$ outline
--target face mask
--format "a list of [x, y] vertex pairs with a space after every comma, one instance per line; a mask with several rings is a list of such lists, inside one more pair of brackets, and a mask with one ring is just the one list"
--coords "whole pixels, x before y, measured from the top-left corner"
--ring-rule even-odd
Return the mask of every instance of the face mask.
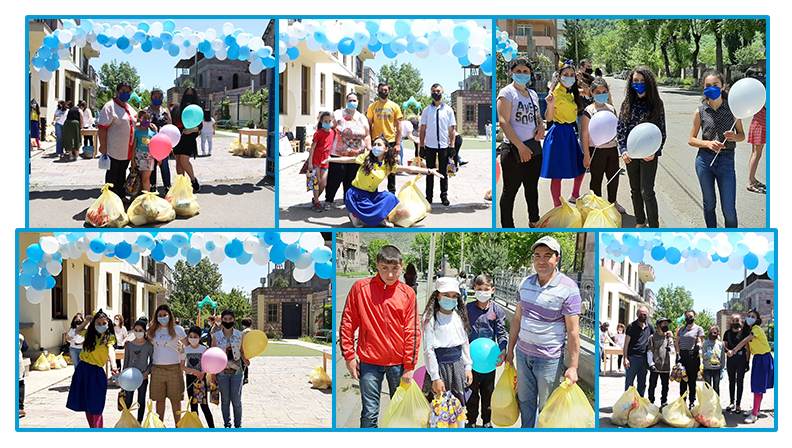
[[440, 303], [440, 305], [444, 310], [449, 311], [453, 310], [457, 305], [457, 299], [454, 299], [443, 296], [441, 296]]
[[225, 329], [229, 329], [233, 328], [234, 324], [234, 322], [222, 322], [223, 327], [227, 328]]
[[709, 333], [709, 339], [715, 341], [718, 337], [717, 333]]
[[119, 101], [126, 103], [131, 97], [131, 93], [127, 92], [120, 92], [118, 97]]
[[323, 122], [322, 124], [322, 128], [325, 130], [330, 130], [332, 127], [332, 123], [327, 123]]
[[84, 321], [76, 321], [75, 323], [77, 326], [82, 325]]
[[590, 74], [594, 73], [593, 72], [593, 68], [587, 68], [586, 70], [585, 68], [585, 73]]
[[98, 326], [98, 325], [95, 327], [97, 332], [101, 334], [105, 333], [107, 331], [108, 327], [107, 325], [102, 326]]
[[639, 95], [643, 95], [646, 91], [646, 87], [645, 83], [632, 83], [631, 86]]
[[118, 319], [114, 319], [114, 325], [117, 325], [115, 326], [119, 325], [119, 321]]
[[141, 121], [141, 128], [146, 129], [148, 129], [151, 123], [151, 121]]
[[432, 93], [432, 95], [431, 95], [434, 101], [438, 101], [442, 100], [442, 96], [444, 96], [440, 93]]
[[387, 99], [389, 95], [389, 92], [378, 92], [379, 98], [383, 99]]
[[163, 101], [163, 99], [152, 99], [151, 102], [152, 105], [157, 106], [157, 107], [162, 105]]
[[575, 82], [577, 78], [571, 77], [562, 77], [561, 80], [561, 84], [565, 86], [566, 88], [570, 88]]
[[721, 95], [721, 88], [716, 86], [712, 86], [704, 89], [704, 92], [705, 96], [711, 100], [717, 100]]
[[189, 338], [188, 340], [191, 345], [198, 345], [200, 341], [200, 338]]
[[487, 302], [491, 299], [492, 293], [492, 291], [475, 291], [475, 296], [478, 301], [483, 303]]
[[374, 156], [378, 157], [383, 155], [384, 153], [384, 147], [375, 145], [375, 146], [372, 147], [372, 152]]
[[642, 323], [646, 321], [646, 316], [642, 315], [638, 315], [637, 318], [638, 321]]
[[740, 323], [731, 323], [731, 328], [734, 329], [739, 329], [740, 327]]
[[135, 331], [137, 332], [134, 332], [136, 338], [139, 339], [143, 339], [145, 335], [145, 332]]
[[695, 322], [695, 318], [685, 318], [686, 323], [689, 325], [694, 323]]
[[347, 102], [346, 107], [347, 109], [352, 110], [356, 110], [358, 107], [358, 103], [356, 102]]
[[609, 98], [609, 93], [604, 93], [602, 94], [595, 94], [594, 97], [594, 101], [599, 104], [606, 104]]
[[521, 86], [524, 86], [529, 83], [531, 79], [531, 75], [529, 74], [513, 74], [512, 76], [515, 83], [516, 83]]
[[158, 317], [157, 319], [160, 325], [167, 325], [169, 321], [169, 316], [165, 316], [163, 317]]
[[660, 327], [660, 330], [664, 333], [668, 331], [668, 326], [664, 326]]
[[753, 318], [750, 317], [746, 319], [746, 323], [750, 326], [753, 326], [755, 324], [756, 320], [757, 319]]

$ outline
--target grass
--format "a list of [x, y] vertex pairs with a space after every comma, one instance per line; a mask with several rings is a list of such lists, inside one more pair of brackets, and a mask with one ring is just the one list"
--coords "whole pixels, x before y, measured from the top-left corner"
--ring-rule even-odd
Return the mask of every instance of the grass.
[[366, 271], [352, 272], [345, 272], [337, 271], [336, 276], [341, 277], [351, 278], [360, 277], [366, 277], [370, 276], [370, 273]]
[[484, 140], [480, 140], [464, 139], [462, 146], [462, 151], [469, 150], [492, 150], [492, 141], [488, 142]]
[[332, 343], [324, 340], [313, 338], [315, 337], [309, 336], [304, 336], [299, 338], [299, 340], [316, 344], [327, 346], [332, 346]]
[[273, 357], [294, 357], [315, 356], [319, 357], [324, 356], [322, 352], [297, 345], [289, 344], [269, 344], [264, 353], [258, 356]]

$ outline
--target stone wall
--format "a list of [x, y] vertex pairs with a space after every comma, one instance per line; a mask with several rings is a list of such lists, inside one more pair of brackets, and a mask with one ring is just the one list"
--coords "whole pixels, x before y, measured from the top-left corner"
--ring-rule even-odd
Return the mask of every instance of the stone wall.
[[[264, 288], [260, 287], [255, 289], [251, 293], [251, 310], [253, 322], [253, 329], [258, 329], [263, 331], [268, 334], [272, 332], [278, 333], [282, 333], [282, 311], [284, 303], [303, 303], [302, 312], [302, 333], [308, 333], [309, 329], [309, 315], [310, 311], [309, 302], [314, 303], [315, 300], [312, 287]], [[273, 322], [267, 320], [267, 316], [268, 304], [278, 303], [278, 315], [277, 320]], [[322, 296], [318, 295], [319, 304], [321, 305]]]

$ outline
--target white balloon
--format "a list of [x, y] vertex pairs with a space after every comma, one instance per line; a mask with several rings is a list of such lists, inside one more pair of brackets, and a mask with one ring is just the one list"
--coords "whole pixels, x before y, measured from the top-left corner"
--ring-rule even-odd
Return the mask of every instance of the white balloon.
[[218, 248], [223, 249], [224, 247], [231, 239], [227, 234], [218, 232], [219, 233], [215, 233], [213, 240], [217, 246]]
[[729, 107], [733, 115], [739, 119], [747, 119], [759, 112], [765, 104], [766, 96], [765, 86], [758, 80], [754, 78], [742, 78], [735, 83], [729, 90]]
[[218, 39], [213, 39], [211, 42], [211, 46], [213, 50], [218, 51], [222, 48], [223, 48], [224, 43], [222, 40]]
[[150, 25], [149, 31], [148, 35], [159, 37], [161, 33], [162, 34], [163, 30], [163, 26], [161, 22], [155, 22]]
[[308, 282], [313, 278], [314, 274], [314, 266], [313, 261], [307, 268], [303, 269], [294, 269], [293, 276], [296, 281], [300, 283], [304, 283]]
[[62, 29], [58, 35], [58, 40], [62, 43], [69, 43], [72, 37], [72, 32], [69, 30]]
[[185, 40], [185, 36], [183, 34], [179, 33], [173, 35], [173, 44], [181, 47]]
[[720, 241], [717, 248], [717, 253], [719, 257], [729, 257], [731, 254], [733, 249], [730, 243], [722, 241]]
[[244, 251], [252, 255], [259, 251], [260, 247], [259, 239], [255, 236], [251, 235], [245, 239], [243, 243], [243, 247]]
[[762, 275], [762, 274], [766, 273], [770, 263], [765, 260], [764, 257], [759, 257], [759, 262], [757, 266], [757, 267], [752, 271], [758, 275]]
[[699, 259], [692, 257], [688, 257], [685, 261], [684, 267], [687, 272], [691, 273], [695, 272], [698, 268], [699, 267], [698, 260]]
[[281, 234], [281, 241], [286, 244], [291, 244], [298, 241], [301, 237], [301, 233], [297, 232], [284, 232], [282, 233]]
[[93, 253], [95, 252], [89, 250], [86, 254], [87, 258], [91, 261], [96, 262], [100, 260], [104, 257], [104, 254], [100, 253]]
[[136, 32], [136, 28], [131, 25], [127, 25], [123, 30], [123, 35], [128, 38], [132, 38]]
[[53, 276], [57, 276], [62, 270], [62, 265], [59, 261], [55, 260], [52, 260], [48, 262], [46, 267], [47, 271], [48, 272]]
[[121, 233], [123, 241], [124, 241], [130, 244], [135, 243], [138, 237], [138, 236], [137, 232], [124, 232], [122, 233]]
[[223, 248], [218, 248], [210, 253], [210, 259], [213, 263], [218, 264], [222, 263], [225, 259], [225, 255], [224, 250]]
[[744, 257], [735, 253], [728, 257], [729, 258], [727, 262], [728, 267], [733, 270], [738, 270], [743, 268], [743, 259]]
[[253, 36], [248, 44], [249, 48], [254, 52], [263, 47], [264, 43], [262, 38], [258, 36]]
[[296, 269], [305, 269], [309, 267], [313, 262], [311, 254], [308, 252], [304, 252], [294, 261], [294, 265]]
[[450, 19], [442, 19], [439, 24], [439, 29], [441, 33], [444, 37], [449, 37], [453, 35], [453, 30], [455, 26], [454, 22]]
[[217, 32], [212, 28], [208, 28], [204, 33], [204, 39], [208, 41], [213, 41], [217, 36]]
[[433, 47], [435, 52], [440, 55], [448, 53], [451, 48], [451, 44], [449, 39], [445, 36], [438, 38], [435, 42]]
[[269, 262], [270, 258], [269, 257], [269, 248], [261, 246], [259, 251], [255, 252], [252, 257], [254, 263], [260, 266], [266, 266]]
[[206, 236], [202, 233], [198, 232], [191, 235], [190, 244], [193, 247], [199, 248], [200, 249], [205, 247], [206, 241]]
[[312, 34], [305, 39], [306, 48], [307, 47], [310, 51], [314, 52], [319, 51], [321, 48], [321, 44], [317, 42], [314, 38]]
[[41, 247], [45, 254], [53, 254], [57, 252], [60, 248], [60, 244], [56, 238], [52, 236], [47, 236], [40, 238], [39, 243]]
[[46, 290], [39, 291], [31, 286], [29, 287], [25, 287], [25, 298], [32, 304], [37, 304], [41, 303], [44, 299]]
[[241, 46], [247, 45], [250, 41], [251, 37], [251, 35], [247, 33], [241, 33], [241, 34], [237, 36], [237, 44]]
[[192, 46], [185, 48], [184, 52], [187, 57], [191, 57], [195, 56], [197, 50], [195, 46]]
[[233, 33], [234, 29], [235, 29], [234, 26], [231, 22], [227, 22], [223, 24], [222, 30], [224, 35], [229, 35]]
[[316, 248], [324, 246], [324, 239], [320, 232], [306, 232], [301, 236], [299, 241], [300, 245], [304, 250], [308, 252], [312, 252]]
[[698, 258], [698, 262], [701, 268], [707, 268], [712, 265], [712, 261], [710, 257], [706, 252], [703, 252], [699, 254]]
[[319, 22], [313, 19], [309, 19], [304, 21], [303, 24], [305, 30], [308, 35], [312, 35], [320, 26]]

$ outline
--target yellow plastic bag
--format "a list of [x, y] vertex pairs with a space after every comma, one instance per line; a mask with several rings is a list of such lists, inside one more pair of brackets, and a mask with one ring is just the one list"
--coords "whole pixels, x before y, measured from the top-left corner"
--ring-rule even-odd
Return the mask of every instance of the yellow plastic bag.
[[724, 427], [726, 424], [720, 403], [720, 399], [718, 395], [710, 385], [709, 383], [704, 382], [701, 389], [696, 385], [697, 398], [699, 399], [699, 405], [695, 406], [691, 411], [697, 422], [704, 426], [712, 428], [717, 428]]
[[129, 221], [120, 197], [109, 189], [114, 185], [108, 183], [103, 186], [99, 197], [89, 208], [86, 213], [86, 223], [98, 228], [105, 227], [114, 227], [118, 228], [126, 226]]
[[127, 212], [130, 223], [135, 226], [140, 226], [148, 223], [161, 222], [168, 222], [175, 219], [175, 210], [167, 200], [159, 197], [156, 192], [143, 191], [130, 205]]
[[230, 145], [229, 152], [236, 156], [239, 156], [243, 154], [245, 149], [244, 148], [242, 144], [236, 139], [234, 139]]
[[42, 353], [39, 357], [31, 367], [31, 369], [41, 371], [47, 371], [51, 370], [50, 363], [45, 355]]
[[193, 216], [200, 212], [200, 208], [193, 190], [189, 177], [184, 175], [176, 175], [175, 180], [167, 193], [165, 198], [167, 202], [171, 204], [176, 214], [180, 216]]
[[543, 409], [538, 418], [537, 428], [594, 428], [595, 424], [595, 415], [592, 407], [581, 388], [576, 384], [570, 384], [569, 379], [565, 379], [555, 390], [547, 400]]
[[418, 157], [415, 157], [409, 161], [408, 162], [408, 166], [415, 167], [426, 168], [426, 164], [422, 158]]
[[132, 415], [131, 411], [134, 411], [138, 409], [138, 403], [134, 403], [131, 408], [127, 409], [125, 402], [120, 402], [120, 406], [122, 407], [121, 416], [119, 420], [115, 425], [114, 428], [141, 428], [141, 426], [137, 419]]
[[316, 367], [309, 375], [310, 382], [312, 383], [312, 387], [316, 389], [329, 389], [332, 385], [332, 380], [322, 367]]
[[685, 401], [685, 397], [689, 394], [686, 390], [683, 395], [662, 409], [662, 421], [673, 427], [682, 428], [693, 428], [701, 425], [695, 420]]
[[647, 398], [639, 397], [638, 407], [630, 411], [628, 418], [628, 425], [633, 428], [647, 428], [655, 425], [661, 421], [661, 413], [659, 408], [650, 402]]
[[491, 420], [494, 425], [501, 427], [509, 427], [515, 424], [520, 415], [519, 406], [516, 398], [517, 392], [517, 373], [515, 368], [506, 362], [504, 371], [493, 392], [491, 402]]
[[611, 204], [603, 198], [598, 196], [592, 191], [591, 191], [577, 199], [576, 203], [576, 207], [581, 214], [583, 221], [585, 221], [589, 212], [595, 209], [604, 209]]
[[66, 355], [62, 357], [63, 358], [67, 365], [73, 365], [73, 362], [70, 356]]
[[399, 204], [392, 210], [388, 216], [389, 221], [397, 226], [406, 228], [414, 225], [418, 222], [425, 218], [427, 214], [431, 212], [431, 206], [422, 192], [418, 187], [417, 182], [423, 176], [419, 175], [406, 183], [401, 189], [398, 194]]
[[[586, 218], [584, 218], [584, 228], [621, 228], [621, 215], [615, 209], [615, 204], [612, 204], [604, 209], [591, 209], [588, 213]], [[615, 217], [612, 212], [615, 212]]]
[[148, 399], [147, 405], [148, 413], [141, 428], [165, 428], [157, 413], [152, 409], [153, 405], [153, 401]]
[[613, 424], [620, 426], [626, 426], [628, 423], [629, 412], [638, 407], [640, 397], [635, 386], [630, 386], [615, 403], [612, 408], [613, 412], [611, 419]]
[[429, 403], [417, 383], [413, 380], [408, 384], [402, 383], [391, 399], [380, 426], [384, 428], [425, 428], [429, 427], [429, 420], [431, 412], [431, 408]]
[[580, 228], [583, 224], [581, 213], [575, 208], [571, 206], [562, 198], [560, 198], [561, 202], [560, 206], [554, 208], [541, 217], [537, 226], [540, 228]]
[[60, 363], [57, 358], [53, 354], [49, 354], [47, 357], [47, 361], [49, 362], [51, 371], [52, 370], [58, 370], [62, 368], [61, 364]]
[[56, 357], [56, 361], [61, 369], [64, 368], [66, 368], [68, 365], [62, 354], [60, 354]]
[[204, 428], [204, 427], [199, 417], [197, 412], [185, 411], [180, 412], [181, 417], [176, 427], [179, 428]]

